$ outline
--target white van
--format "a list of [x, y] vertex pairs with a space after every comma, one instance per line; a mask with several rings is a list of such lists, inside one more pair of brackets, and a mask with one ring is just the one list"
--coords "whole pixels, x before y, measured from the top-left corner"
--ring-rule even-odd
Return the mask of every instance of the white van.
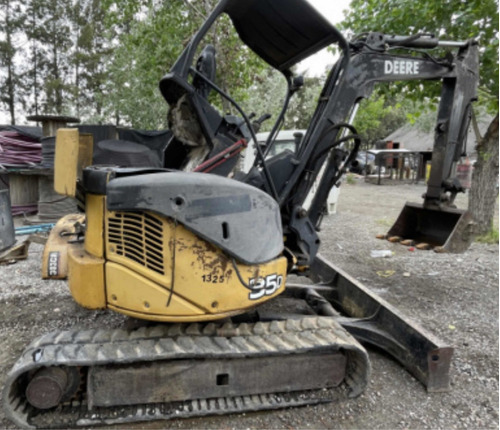
[[[275, 143], [268, 154], [266, 158], [276, 155], [287, 149], [293, 151], [296, 149], [296, 135], [301, 133], [302, 137], [306, 132], [306, 130], [283, 130], [278, 133]], [[253, 141], [248, 144], [248, 145], [243, 158], [243, 165], [242, 167], [245, 172], [249, 171], [253, 164], [256, 156], [256, 150]], [[327, 214], [335, 214], [339, 192], [339, 187], [334, 186], [331, 190], [327, 202]], [[317, 187], [318, 180], [317, 178], [311, 190], [304, 203], [304, 208], [308, 210]], [[258, 141], [261, 145], [265, 143], [269, 135], [269, 132], [263, 132], [256, 135]]]

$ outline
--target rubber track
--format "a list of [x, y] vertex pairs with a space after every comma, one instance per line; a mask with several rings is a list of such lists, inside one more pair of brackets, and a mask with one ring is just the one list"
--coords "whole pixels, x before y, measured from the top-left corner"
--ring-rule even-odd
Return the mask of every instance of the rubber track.
[[369, 379], [370, 366], [367, 354], [363, 347], [331, 317], [306, 317], [280, 321], [235, 324], [225, 323], [159, 325], [130, 332], [122, 329], [53, 332], [37, 339], [28, 346], [9, 374], [3, 392], [4, 405], [7, 417], [20, 427], [31, 428], [66, 428], [110, 424], [123, 424], [140, 421], [264, 410], [318, 403], [331, 400], [315, 391], [266, 394], [165, 403], [106, 408], [98, 407], [89, 410], [85, 400], [62, 404], [55, 409], [44, 411], [35, 410], [24, 398], [25, 374], [45, 366], [90, 366], [144, 362], [160, 360], [196, 358], [230, 358], [272, 356], [319, 351], [343, 350], [347, 357], [347, 366], [345, 386], [350, 397], [358, 396], [364, 389]]

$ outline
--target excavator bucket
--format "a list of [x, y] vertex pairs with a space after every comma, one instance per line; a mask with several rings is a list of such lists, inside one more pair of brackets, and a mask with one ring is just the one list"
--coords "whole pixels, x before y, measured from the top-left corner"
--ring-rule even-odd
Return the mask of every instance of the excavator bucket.
[[454, 208], [450, 208], [434, 209], [426, 208], [421, 204], [407, 202], [395, 223], [391, 228], [387, 234], [387, 238], [400, 238], [401, 241], [412, 241], [417, 245], [422, 244], [441, 252], [461, 253], [466, 251], [473, 240], [473, 236], [471, 231], [472, 221], [472, 215], [467, 211]]

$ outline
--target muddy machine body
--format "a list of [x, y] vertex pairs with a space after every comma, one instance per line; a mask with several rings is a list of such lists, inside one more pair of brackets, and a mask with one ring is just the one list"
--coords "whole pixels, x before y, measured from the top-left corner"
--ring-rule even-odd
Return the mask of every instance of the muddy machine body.
[[[93, 140], [76, 129], [61, 129], [57, 134], [55, 189], [62, 194], [76, 197], [85, 213], [63, 217], [51, 233], [45, 252], [44, 276], [51, 278], [67, 278], [73, 298], [87, 309], [108, 309], [154, 323], [135, 330], [97, 330], [56, 332], [35, 340], [11, 370], [3, 394], [7, 415], [18, 425], [28, 427], [75, 427], [270, 409], [330, 401], [332, 396], [357, 396], [369, 381], [370, 363], [362, 343], [375, 345], [391, 354], [431, 391], [449, 390], [449, 371], [452, 349], [400, 314], [397, 310], [317, 253], [321, 245], [317, 233], [328, 194], [354, 158], [361, 142], [349, 122], [360, 100], [369, 96], [375, 82], [408, 79], [441, 79], [446, 82], [437, 133], [438, 157], [447, 161], [441, 172], [432, 167], [440, 192], [430, 188], [424, 206], [439, 202], [432, 210], [441, 210], [453, 161], [462, 144], [450, 130], [466, 120], [475, 92], [478, 47], [466, 41], [452, 45], [459, 52], [453, 59], [437, 60], [428, 56], [394, 56], [389, 48], [409, 49], [450, 45], [428, 36], [391, 37], [375, 33], [351, 43], [303, 0], [222, 0], [160, 83], [161, 92], [170, 106], [171, 135], [159, 165], [92, 165]], [[219, 16], [227, 13], [243, 42], [271, 66], [282, 72], [289, 85], [283, 112], [302, 82], [289, 71], [293, 65], [327, 45], [338, 44], [343, 54], [330, 73], [307, 132], [297, 149], [265, 159], [283, 118], [280, 114], [264, 148], [257, 145], [257, 158], [250, 172], [237, 172], [238, 154], [255, 135], [254, 125], [238, 104], [215, 84], [215, 50], [208, 44], [199, 55], [201, 42]], [[234, 106], [238, 116], [222, 115], [208, 100], [216, 92]], [[301, 208], [322, 167], [326, 166], [309, 210]], [[289, 274], [310, 278], [307, 284], [286, 282]], [[462, 75], [468, 76], [467, 93], [463, 93]]]

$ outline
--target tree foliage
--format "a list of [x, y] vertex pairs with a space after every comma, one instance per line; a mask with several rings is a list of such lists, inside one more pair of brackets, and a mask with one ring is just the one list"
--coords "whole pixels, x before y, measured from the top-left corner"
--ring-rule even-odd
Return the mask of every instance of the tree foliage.
[[[166, 113], [168, 108], [158, 89], [158, 83], [161, 78], [170, 68], [187, 43], [217, 2], [213, 0], [174, 0], [167, 2], [116, 0], [106, 0], [111, 12], [109, 18], [109, 28], [120, 42], [114, 52], [114, 58], [109, 68], [110, 76], [109, 83], [115, 88], [108, 88], [106, 92], [110, 110], [114, 111], [118, 122], [141, 128], [166, 128]], [[200, 50], [209, 43], [215, 46], [217, 54], [217, 85], [238, 101], [244, 101], [248, 96], [248, 89], [264, 67], [264, 63], [246, 47], [242, 45], [228, 18], [222, 15], [200, 46]], [[223, 112], [231, 111], [231, 107], [223, 100], [215, 101]]]
[[[109, 122], [141, 128], [165, 128], [168, 107], [158, 90], [158, 82], [171, 67], [194, 33], [216, 4], [216, 0], [22, 0], [0, 0], [4, 10], [0, 17], [0, 83], [3, 103], [11, 112], [11, 122], [15, 121], [14, 108], [22, 105], [28, 113], [65, 114], [79, 116], [85, 122]], [[216, 46], [218, 67], [217, 84], [231, 94], [236, 100], [243, 101], [248, 97], [248, 89], [264, 66], [263, 62], [246, 47], [242, 46], [228, 18], [223, 15], [204, 42]], [[219, 101], [220, 110], [227, 111], [232, 107]], [[13, 44], [16, 31], [23, 43]], [[19, 20], [14, 14], [22, 16]]]
[[[243, 104], [245, 111], [254, 113], [258, 116], [267, 113], [271, 114], [271, 119], [263, 124], [261, 131], [269, 131], [281, 112], [287, 91], [287, 86], [285, 77], [279, 72], [268, 66], [262, 70], [260, 74], [256, 76], [254, 83], [250, 87], [246, 89], [248, 95]], [[316, 107], [319, 95], [325, 80], [324, 76], [320, 77], [305, 77], [303, 87], [292, 96], [283, 124], [282, 129], [307, 129], [311, 117]]]
[[70, 65], [73, 70], [72, 94], [73, 106], [76, 116], [83, 116], [89, 118], [103, 118], [104, 102], [104, 89], [109, 76], [108, 67], [113, 51], [106, 27], [102, 19], [106, 11], [102, 0], [80, 0], [74, 7], [69, 15], [73, 29], [73, 49], [70, 59]]
[[144, 2], [137, 2], [117, 0], [108, 5], [112, 12], [109, 18], [109, 28], [118, 44], [114, 49], [113, 58], [108, 67], [109, 74], [103, 95], [106, 108], [105, 116], [112, 114], [117, 124], [128, 125], [137, 128], [153, 129], [166, 127], [166, 118], [167, 106], [158, 89], [158, 82], [169, 69], [193, 32], [194, 25], [190, 19], [186, 19], [186, 10], [181, 0], [175, 0], [156, 5], [151, 4], [149, 9]]
[[38, 69], [42, 77], [42, 86], [45, 98], [42, 103], [43, 109], [46, 113], [63, 113], [71, 98], [69, 94], [70, 88], [69, 84], [70, 80], [69, 53], [72, 46], [71, 33], [71, 26], [66, 16], [71, 6], [70, 0], [32, 0], [33, 9], [36, 22], [35, 27], [31, 29], [32, 35], [39, 42], [42, 49], [39, 50], [40, 55], [38, 63]]
[[0, 0], [1, 9], [0, 16], [0, 32], [4, 33], [4, 38], [0, 42], [0, 64], [4, 66], [5, 75], [0, 80], [0, 102], [8, 109], [10, 118], [12, 124], [16, 124], [16, 105], [21, 99], [21, 93], [15, 90], [22, 87], [22, 74], [19, 67], [16, 63], [16, 56], [19, 57], [20, 50], [16, 41], [17, 35], [21, 33], [24, 16], [19, 3], [9, 0]]
[[283, 104], [287, 89], [286, 80], [282, 74], [271, 68], [266, 68], [257, 75], [253, 84], [249, 86], [247, 93], [249, 94], [242, 104], [243, 109], [249, 114], [254, 112], [257, 117], [267, 113], [271, 115], [270, 121], [264, 122], [260, 131], [269, 131], [276, 120]]
[[321, 77], [304, 77], [304, 85], [293, 97], [290, 103], [288, 114], [285, 119], [285, 128], [294, 129], [307, 129], [311, 118], [315, 110], [319, 98], [320, 92], [326, 79], [326, 75]]
[[407, 110], [403, 108], [403, 103], [398, 101], [396, 97], [392, 96], [377, 91], [368, 99], [362, 100], [358, 113], [353, 124], [361, 138], [363, 146], [367, 149], [373, 147], [376, 141], [382, 140], [388, 135], [403, 125], [407, 119]]

